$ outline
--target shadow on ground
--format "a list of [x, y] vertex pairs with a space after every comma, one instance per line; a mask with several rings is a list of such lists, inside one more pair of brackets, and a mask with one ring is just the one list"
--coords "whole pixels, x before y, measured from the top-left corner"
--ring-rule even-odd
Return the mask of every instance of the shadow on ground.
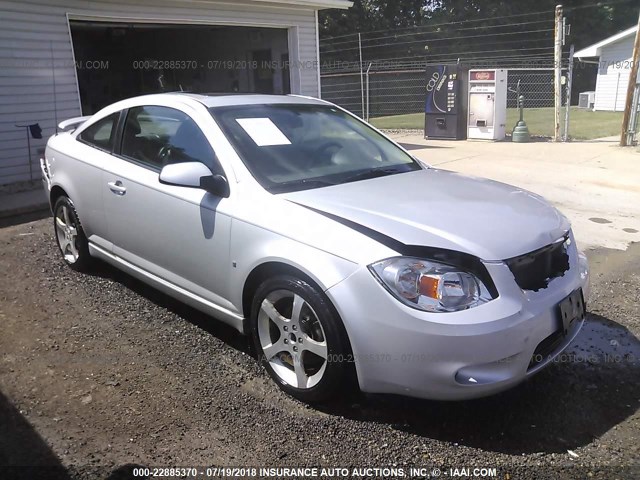
[[406, 143], [402, 142], [398, 142], [398, 144], [402, 146], [404, 148], [409, 151], [413, 150], [430, 149], [453, 148], [453, 144], [451, 147], [447, 146], [436, 145], [416, 144]]
[[0, 478], [15, 480], [70, 480], [74, 478], [90, 478], [110, 480], [132, 480], [136, 478], [149, 478], [134, 475], [134, 468], [144, 466], [135, 464], [126, 464], [113, 469], [108, 467], [93, 467], [78, 465], [68, 469], [64, 467], [57, 456], [29, 422], [1, 391], [0, 393]]
[[137, 294], [166, 309], [178, 316], [219, 339], [237, 350], [256, 357], [251, 348], [247, 337], [228, 325], [209, 316], [173, 298], [118, 269], [98, 260], [88, 274], [111, 280], [123, 285]]
[[[531, 134], [530, 137], [530, 141], [525, 143], [547, 143], [552, 141], [552, 137]], [[506, 135], [504, 139], [499, 141], [502, 142], [513, 143], [512, 140], [512, 136], [510, 133]]]
[[4, 394], [0, 392], [0, 478], [13, 479], [37, 479], [66, 480], [70, 478], [67, 471], [62, 465], [56, 455], [28, 421]]
[[[382, 423], [419, 436], [502, 453], [515, 454], [542, 452], [559, 453], [588, 444], [636, 412], [640, 404], [640, 384], [636, 381], [640, 374], [640, 342], [628, 329], [602, 316], [590, 314], [581, 332], [569, 349], [548, 368], [514, 389], [488, 398], [461, 402], [441, 402], [420, 400], [397, 396], [349, 394], [339, 402], [314, 407], [325, 413], [364, 422]], [[109, 265], [100, 263], [93, 274], [117, 281], [138, 294], [167, 309], [238, 350], [255, 357], [247, 338], [228, 326], [154, 289]]]
[[589, 315], [582, 331], [569, 349], [548, 368], [516, 388], [498, 395], [477, 400], [460, 402], [444, 402], [426, 401], [394, 396], [366, 396], [361, 402], [349, 405], [344, 403], [327, 406], [323, 409], [326, 413], [343, 416], [361, 421], [382, 423], [426, 438], [442, 440], [462, 445], [510, 454], [533, 453], [537, 452], [556, 453], [588, 444], [636, 412], [640, 404], [640, 386], [636, 381], [640, 373], [640, 341], [623, 326], [597, 315]]
[[0, 218], [0, 228], [2, 228], [17, 225], [34, 221], [46, 218], [51, 217], [51, 213], [49, 209], [45, 208], [37, 211], [18, 215], [14, 215]]

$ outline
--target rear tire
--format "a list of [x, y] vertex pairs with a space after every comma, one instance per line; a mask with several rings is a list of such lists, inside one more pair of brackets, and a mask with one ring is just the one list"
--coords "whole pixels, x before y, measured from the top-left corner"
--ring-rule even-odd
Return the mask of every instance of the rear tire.
[[260, 361], [271, 377], [282, 390], [301, 401], [312, 403], [325, 401], [336, 395], [345, 380], [348, 362], [351, 361], [346, 333], [340, 320], [324, 294], [306, 281], [291, 275], [280, 275], [262, 282], [253, 299], [249, 326], [254, 347]]
[[56, 200], [53, 210], [53, 219], [55, 236], [58, 247], [66, 264], [71, 268], [77, 271], [86, 271], [91, 267], [92, 259], [89, 252], [88, 241], [80, 223], [77, 213], [73, 204], [68, 197], [63, 195]]

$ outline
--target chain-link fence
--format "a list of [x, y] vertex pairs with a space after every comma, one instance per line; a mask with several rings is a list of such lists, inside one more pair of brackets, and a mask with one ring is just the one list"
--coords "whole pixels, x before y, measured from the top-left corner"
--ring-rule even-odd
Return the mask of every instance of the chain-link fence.
[[[519, 118], [516, 89], [520, 81], [520, 92], [524, 97], [525, 119], [533, 136], [554, 136], [555, 125], [554, 12], [550, 10], [521, 16], [501, 17], [494, 19], [475, 19], [394, 30], [349, 34], [320, 40], [320, 48], [322, 97], [344, 107], [383, 128], [423, 129], [427, 84], [427, 65], [459, 65], [463, 71], [470, 69], [503, 69], [508, 70], [507, 131], [511, 130]], [[569, 63], [567, 48], [562, 51], [562, 73], [566, 76]], [[564, 82], [561, 89], [562, 105], [566, 102], [566, 88], [569, 82]]]
[[339, 105], [365, 118], [372, 118], [413, 113], [424, 111], [426, 79], [424, 70], [398, 70], [363, 73], [362, 91], [359, 73], [343, 74], [330, 74], [321, 76], [323, 98]]
[[[427, 79], [425, 69], [370, 71], [363, 70], [362, 78], [359, 72], [326, 74], [321, 76], [323, 98], [341, 106], [384, 128], [423, 129]], [[555, 121], [554, 106], [554, 68], [508, 68], [507, 119], [507, 131], [518, 121], [517, 98], [516, 90], [519, 81], [521, 93], [524, 97], [525, 121], [530, 117], [530, 133], [535, 136], [552, 136]], [[562, 103], [566, 104], [566, 89], [562, 88]]]

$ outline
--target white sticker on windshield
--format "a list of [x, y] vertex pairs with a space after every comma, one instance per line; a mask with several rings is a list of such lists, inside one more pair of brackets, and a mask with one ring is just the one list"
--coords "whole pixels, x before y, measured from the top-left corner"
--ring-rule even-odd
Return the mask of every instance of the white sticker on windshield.
[[242, 118], [236, 120], [240, 125], [258, 146], [290, 145], [291, 143], [281, 130], [268, 118]]

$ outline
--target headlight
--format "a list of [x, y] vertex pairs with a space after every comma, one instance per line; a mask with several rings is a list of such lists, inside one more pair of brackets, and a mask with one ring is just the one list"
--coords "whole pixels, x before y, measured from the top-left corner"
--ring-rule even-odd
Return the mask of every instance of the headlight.
[[411, 307], [431, 312], [452, 312], [467, 309], [489, 301], [492, 297], [483, 282], [473, 274], [456, 267], [433, 261], [407, 257], [395, 257], [378, 262], [369, 266], [370, 270], [377, 278], [398, 300]]

